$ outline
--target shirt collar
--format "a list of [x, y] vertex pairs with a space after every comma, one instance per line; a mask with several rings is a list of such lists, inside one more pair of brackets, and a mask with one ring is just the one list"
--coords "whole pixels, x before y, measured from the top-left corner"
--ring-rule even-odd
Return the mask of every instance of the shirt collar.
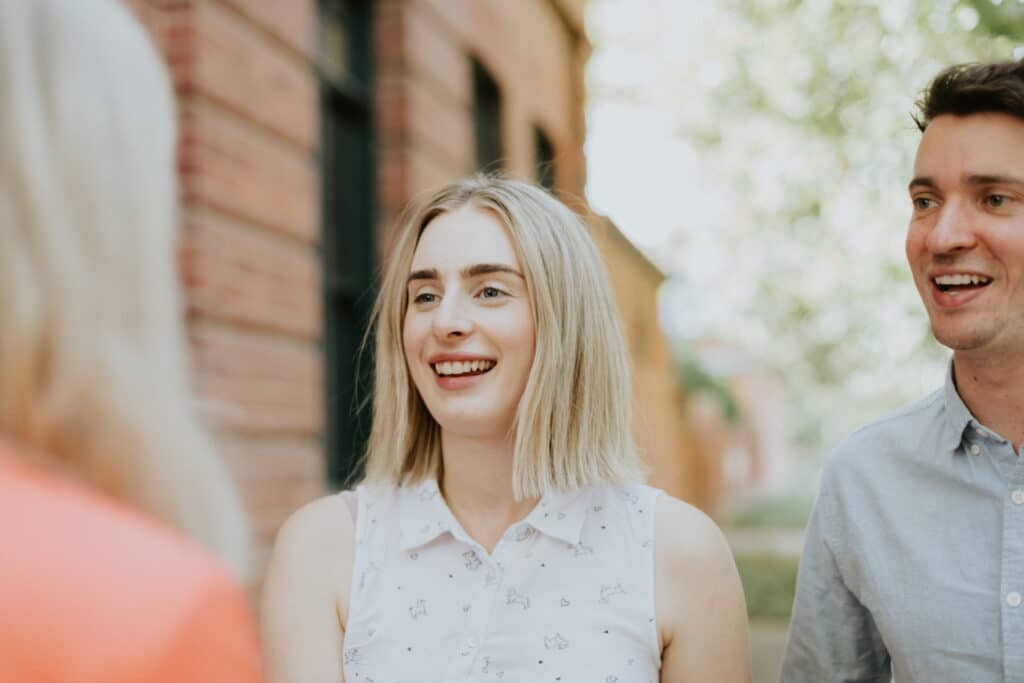
[[944, 390], [946, 413], [947, 417], [946, 444], [950, 450], [955, 452], [961, 445], [965, 431], [975, 420], [959, 395], [956, 386], [955, 381], [953, 360], [951, 358], [947, 370]]
[[[444, 500], [435, 479], [427, 479], [417, 484], [400, 487], [399, 503], [400, 531], [399, 547], [405, 552], [427, 544], [445, 533], [450, 533], [456, 538], [467, 543], [472, 541], [452, 514]], [[580, 542], [590, 498], [585, 489], [568, 492], [553, 491], [546, 494], [524, 520], [512, 525], [513, 533], [522, 534], [525, 529], [531, 528], [550, 537], [576, 546]]]

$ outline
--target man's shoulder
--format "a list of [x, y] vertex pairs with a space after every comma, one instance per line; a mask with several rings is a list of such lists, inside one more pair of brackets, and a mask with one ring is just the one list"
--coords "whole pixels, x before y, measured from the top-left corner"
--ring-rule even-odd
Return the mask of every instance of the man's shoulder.
[[934, 435], [942, 419], [944, 403], [942, 390], [936, 390], [927, 396], [895, 410], [855, 430], [838, 444], [830, 454], [828, 465], [832, 467], [852, 467], [878, 459], [889, 459], [903, 455], [910, 455], [917, 451], [923, 438]]

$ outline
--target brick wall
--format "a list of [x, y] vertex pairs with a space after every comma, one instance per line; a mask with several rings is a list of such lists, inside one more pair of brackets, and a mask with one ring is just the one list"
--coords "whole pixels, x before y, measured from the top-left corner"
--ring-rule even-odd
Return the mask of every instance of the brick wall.
[[582, 2], [541, 0], [377, 0], [376, 9], [378, 160], [380, 167], [379, 217], [382, 251], [386, 246], [396, 215], [411, 197], [475, 170], [471, 57], [483, 64], [500, 88], [502, 100], [502, 142], [505, 170], [519, 177], [534, 178], [534, 126], [541, 126], [555, 148], [556, 186], [568, 196], [582, 197], [585, 178], [583, 151], [583, 67], [589, 48], [582, 34]]
[[323, 426], [320, 268], [316, 248], [319, 237], [318, 94], [312, 64], [315, 41], [316, 8], [314, 0], [124, 0], [146, 26], [171, 67], [180, 110], [179, 169], [183, 202], [181, 263], [197, 386], [206, 420], [216, 434], [221, 451], [240, 484], [255, 532], [257, 568], [261, 569], [274, 533], [286, 514], [324, 491], [324, 463], [320, 439]]

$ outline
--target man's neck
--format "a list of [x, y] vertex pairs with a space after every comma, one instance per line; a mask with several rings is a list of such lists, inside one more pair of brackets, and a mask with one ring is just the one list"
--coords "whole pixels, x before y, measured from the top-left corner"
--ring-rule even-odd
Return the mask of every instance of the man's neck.
[[440, 486], [448, 506], [465, 531], [490, 552], [511, 525], [525, 517], [537, 503], [536, 499], [518, 501], [514, 499], [512, 486], [513, 474], [512, 464], [514, 448], [512, 438], [495, 440], [466, 438], [442, 432], [443, 474]]
[[985, 426], [1011, 442], [1015, 450], [1019, 452], [1024, 441], [1024, 359], [1018, 356], [1004, 356], [998, 360], [982, 359], [965, 352], [954, 352], [954, 376], [958, 393], [972, 414]]

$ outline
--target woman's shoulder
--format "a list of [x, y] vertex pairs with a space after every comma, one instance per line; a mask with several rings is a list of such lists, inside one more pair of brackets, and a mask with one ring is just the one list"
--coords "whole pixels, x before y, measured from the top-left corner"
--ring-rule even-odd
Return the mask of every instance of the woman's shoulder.
[[311, 553], [317, 555], [333, 554], [346, 548], [351, 548], [355, 537], [355, 526], [354, 509], [347, 500], [344, 491], [319, 498], [307, 503], [292, 513], [280, 527], [275, 544], [275, 555], [297, 553], [307, 556]]
[[695, 564], [702, 565], [710, 560], [727, 560], [731, 565], [732, 561], [731, 552], [724, 536], [717, 524], [704, 512], [692, 505], [666, 494], [657, 497], [656, 508], [655, 537], [656, 553], [679, 570], [686, 569], [688, 565]]

